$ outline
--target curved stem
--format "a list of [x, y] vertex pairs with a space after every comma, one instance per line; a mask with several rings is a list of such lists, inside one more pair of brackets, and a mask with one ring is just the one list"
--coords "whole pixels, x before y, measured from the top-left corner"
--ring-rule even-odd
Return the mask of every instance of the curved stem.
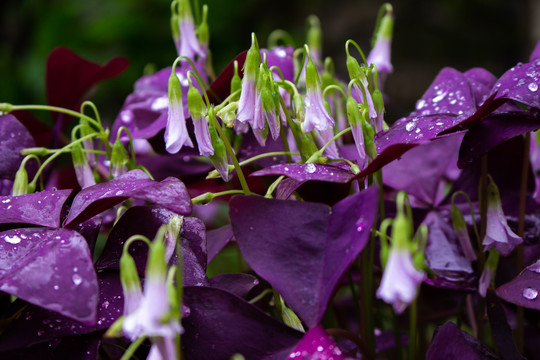
[[229, 141], [222, 128], [220, 123], [218, 122], [213, 109], [209, 108], [209, 118], [219, 135], [225, 146], [227, 152], [232, 161], [238, 177], [239, 181], [244, 192], [247, 195], [251, 194], [251, 193], [244, 175]]
[[42, 110], [62, 113], [76, 117], [84, 119], [96, 126], [100, 131], [104, 131], [100, 123], [94, 119], [86, 115], [72, 110], [54, 106], [44, 105], [13, 105], [12, 108], [13, 111], [18, 110]]
[[43, 171], [46, 166], [53, 160], [61, 154], [69, 150], [71, 147], [84, 141], [101, 135], [102, 134], [96, 133], [95, 133], [80, 138], [65, 146], [61, 149], [54, 153], [48, 158], [45, 160], [36, 173], [31, 183], [30, 184], [35, 187], [36, 185], [37, 180]]

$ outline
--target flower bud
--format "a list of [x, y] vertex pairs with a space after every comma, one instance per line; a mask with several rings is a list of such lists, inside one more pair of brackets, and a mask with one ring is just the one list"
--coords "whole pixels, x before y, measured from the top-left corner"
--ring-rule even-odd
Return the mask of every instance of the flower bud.
[[23, 163], [16, 173], [15, 176], [13, 185], [12, 190], [12, 196], [16, 196], [28, 194], [29, 192], [28, 175], [26, 170], [25, 169], [24, 163]]
[[113, 145], [112, 149], [112, 153], [110, 163], [110, 168], [112, 177], [115, 178], [126, 173], [128, 169], [127, 164], [128, 166], [129, 160], [128, 155], [126, 150], [124, 146], [118, 138]]

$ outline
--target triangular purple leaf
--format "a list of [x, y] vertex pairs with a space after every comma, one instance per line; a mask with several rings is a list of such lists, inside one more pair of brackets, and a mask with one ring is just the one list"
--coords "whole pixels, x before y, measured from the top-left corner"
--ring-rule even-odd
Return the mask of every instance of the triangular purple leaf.
[[57, 313], [34, 305], [30, 305], [25, 308], [17, 319], [4, 331], [0, 340], [0, 352], [24, 348], [37, 344], [49, 341], [53, 339], [73, 335], [79, 335], [88, 334], [97, 331], [105, 330], [123, 314], [123, 294], [119, 274], [103, 272], [99, 274], [99, 303], [97, 311], [97, 316], [98, 320], [95, 326], [88, 326], [72, 319]]
[[354, 175], [351, 171], [342, 167], [336, 166], [330, 164], [302, 163], [291, 163], [289, 164], [277, 164], [255, 172], [249, 175], [252, 176], [279, 175], [286, 176], [298, 181], [303, 182], [311, 180], [341, 183], [346, 183], [351, 180]]
[[23, 157], [20, 153], [22, 149], [26, 148], [35, 147], [35, 142], [29, 132], [22, 123], [17, 120], [12, 114], [0, 115], [0, 179], [13, 179], [22, 161]]
[[458, 359], [463, 360], [494, 360], [498, 358], [484, 345], [470, 335], [459, 329], [453, 322], [448, 322], [435, 330], [431, 344], [426, 355], [426, 360]]
[[47, 229], [26, 228], [10, 230], [0, 233], [0, 290], [16, 296], [38, 306], [55, 311], [66, 316], [90, 325], [95, 324], [96, 319], [98, 296], [98, 287], [96, 275], [86, 240], [77, 232], [67, 229], [51, 230]]
[[433, 142], [419, 146], [407, 152], [399, 159], [397, 159], [383, 168], [383, 178], [384, 184], [398, 190], [402, 190], [413, 196], [424, 204], [437, 205], [437, 193], [441, 182], [446, 179], [446, 174], [448, 169], [456, 159], [460, 143], [463, 135], [459, 134], [456, 136], [450, 136], [435, 140]]
[[513, 100], [531, 107], [540, 109], [540, 59], [538, 59], [525, 64], [519, 63], [502, 75], [494, 86], [491, 94], [496, 94], [495, 99]]
[[231, 225], [225, 225], [225, 226], [207, 231], [207, 266], [211, 262], [218, 253], [230, 242], [234, 240], [233, 235], [232, 229]]
[[255, 286], [259, 284], [259, 280], [254, 276], [249, 274], [237, 273], [232, 273], [230, 274], [220, 274], [213, 277], [209, 279], [209, 283], [211, 287], [221, 289], [229, 292], [237, 296], [241, 297], [245, 297]]
[[316, 326], [308, 331], [304, 336], [300, 342], [291, 353], [287, 359], [296, 359], [301, 360], [305, 359], [330, 360], [345, 360], [346, 358], [340, 348], [335, 343], [331, 336], [327, 334], [322, 326]]
[[182, 324], [185, 330], [182, 339], [183, 354], [187, 360], [199, 360], [228, 359], [236, 353], [242, 354], [246, 359], [255, 360], [268, 358], [275, 354], [295, 346], [301, 338], [303, 334], [277, 321], [244, 300], [223, 290], [204, 287], [185, 287], [184, 292], [184, 302], [190, 309], [189, 314], [182, 319]]
[[507, 301], [516, 305], [537, 310], [540, 310], [540, 298], [539, 294], [540, 290], [540, 258], [537, 261], [526, 268], [515, 278], [509, 282], [497, 288], [496, 292], [498, 296]]
[[60, 227], [60, 218], [63, 206], [73, 190], [58, 190], [54, 191], [46, 190], [41, 192], [15, 196], [0, 196], [0, 224], [9, 223], [18, 223], [29, 224], [47, 227], [56, 228]]
[[[169, 222], [170, 217], [177, 214], [169, 210], [156, 206], [137, 206], [129, 209], [119, 220], [111, 231], [103, 252], [96, 264], [97, 269], [119, 269], [120, 261], [124, 246], [128, 238], [134, 235], [141, 235], [153, 240], [159, 228]], [[184, 285], [190, 286], [206, 284], [206, 238], [204, 224], [199, 219], [185, 217], [180, 235], [183, 240]], [[136, 241], [130, 245], [129, 253], [134, 259], [136, 267], [140, 276], [144, 276], [145, 272], [148, 253], [148, 247], [144, 242]], [[169, 262], [176, 263], [176, 255], [171, 251]]]
[[475, 99], [472, 93], [467, 77], [460, 72], [452, 68], [447, 67], [442, 69], [422, 97], [416, 104], [416, 109], [410, 116], [426, 116], [438, 114], [452, 114], [467, 117], [473, 114], [476, 109]]
[[167, 178], [159, 183], [152, 180], [141, 170], [132, 170], [125, 174], [109, 181], [85, 188], [75, 196], [69, 214], [64, 222], [64, 226], [72, 226], [86, 220], [119, 203], [129, 198], [134, 198], [151, 202], [162, 206], [181, 215], [189, 215], [191, 212], [191, 201], [185, 185], [179, 180], [175, 178]]
[[59, 47], [52, 51], [48, 58], [47, 63], [46, 83], [48, 103], [54, 106], [58, 106], [76, 110], [83, 96], [94, 86], [98, 83], [106, 79], [117, 76], [127, 68], [129, 62], [124, 58], [114, 58], [102, 66], [82, 58], [67, 48]]
[[460, 149], [458, 165], [461, 168], [467, 167], [475, 160], [499, 144], [514, 137], [540, 128], [540, 113], [536, 112], [515, 112], [511, 113], [504, 113], [494, 114], [487, 118], [476, 123], [465, 135]]
[[376, 189], [372, 188], [347, 198], [335, 205], [330, 216], [328, 207], [322, 204], [268, 199], [250, 196], [237, 196], [230, 201], [230, 215], [234, 233], [242, 253], [249, 265], [278, 291], [289, 305], [310, 328], [316, 326], [321, 320], [331, 296], [340, 278], [361, 251], [367, 241], [376, 216], [378, 198]]

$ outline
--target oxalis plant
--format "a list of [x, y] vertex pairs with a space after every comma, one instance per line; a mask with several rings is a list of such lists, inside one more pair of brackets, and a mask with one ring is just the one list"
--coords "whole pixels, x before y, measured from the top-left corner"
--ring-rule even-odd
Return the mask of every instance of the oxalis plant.
[[[320, 24], [311, 16], [305, 45], [297, 47], [283, 30], [272, 33], [264, 49], [252, 33], [250, 46], [215, 77], [209, 54], [208, 7], [193, 12], [187, 0], [174, 0], [171, 5], [171, 30], [178, 54], [171, 66], [139, 79], [110, 127], [101, 120], [97, 106], [84, 97], [96, 83], [121, 73], [128, 63], [119, 57], [99, 66], [62, 47], [52, 52], [47, 62], [47, 105], [0, 104], [0, 293], [1, 304], [0, 355], [2, 359], [380, 359], [538, 359], [540, 291], [540, 175], [540, 137], [533, 132], [540, 128], [540, 45], [525, 63], [518, 63], [498, 78], [480, 67], [463, 72], [444, 67], [408, 116], [398, 119], [385, 119], [385, 80], [391, 73], [392, 7], [387, 3], [380, 9], [368, 57], [352, 39], [345, 43], [347, 74], [335, 74], [332, 59], [322, 57]], [[53, 127], [44, 126], [33, 115], [39, 111], [51, 113]]]

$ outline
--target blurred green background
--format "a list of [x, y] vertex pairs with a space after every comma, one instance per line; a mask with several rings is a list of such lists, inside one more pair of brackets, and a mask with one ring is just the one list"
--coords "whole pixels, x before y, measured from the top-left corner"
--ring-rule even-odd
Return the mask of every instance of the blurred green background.
[[[57, 46], [66, 46], [91, 61], [103, 63], [115, 56], [127, 56], [131, 65], [123, 75], [100, 85], [94, 100], [105, 119], [113, 119], [146, 65], [154, 64], [158, 69], [169, 65], [175, 59], [175, 48], [171, 38], [169, 24], [170, 0], [1, 0], [0, 5], [0, 102], [23, 103], [45, 103], [44, 84], [44, 72], [47, 55]], [[526, 61], [537, 40], [536, 1], [478, 0], [405, 0], [394, 2], [395, 18], [395, 33], [393, 45], [394, 74], [388, 79], [386, 91], [392, 101], [387, 118], [390, 122], [408, 113], [442, 67], [451, 66], [463, 71], [476, 66], [484, 67], [498, 76], [519, 61]], [[324, 37], [323, 54], [334, 58], [338, 73], [345, 75], [344, 42], [349, 39], [357, 41], [367, 54], [377, 13], [382, 1], [363, 0], [336, 0], [332, 1], [312, 0], [239, 0], [233, 1], [215, 0], [199, 1], [209, 5], [210, 45], [217, 74], [238, 53], [250, 47], [250, 32], [256, 33], [262, 46], [266, 45], [266, 38], [272, 30], [279, 28], [289, 31], [300, 46], [305, 42], [305, 19], [311, 13], [320, 17]]]

